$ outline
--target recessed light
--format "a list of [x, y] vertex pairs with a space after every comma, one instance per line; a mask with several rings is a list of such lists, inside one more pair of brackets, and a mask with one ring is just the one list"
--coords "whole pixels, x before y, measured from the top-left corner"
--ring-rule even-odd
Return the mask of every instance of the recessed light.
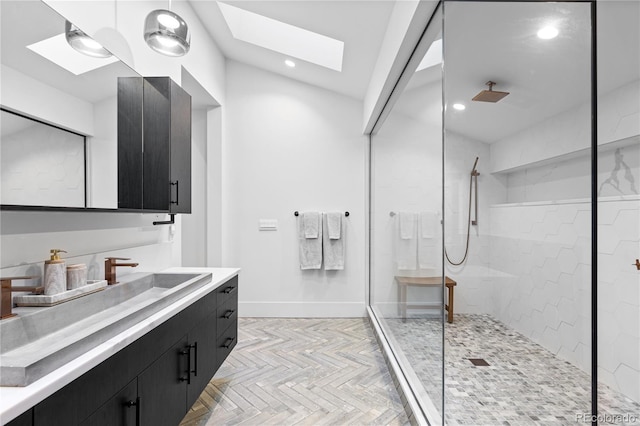
[[286, 61], [285, 59], [285, 63], [287, 66], [292, 68], [296, 66], [295, 62], [294, 62], [291, 60], [287, 59]]
[[464, 104], [458, 103], [456, 103], [452, 105], [454, 109], [461, 111], [466, 109], [466, 106]]
[[552, 26], [548, 26], [541, 29], [537, 32], [537, 36], [542, 39], [552, 39], [556, 37], [559, 33], [558, 29]]

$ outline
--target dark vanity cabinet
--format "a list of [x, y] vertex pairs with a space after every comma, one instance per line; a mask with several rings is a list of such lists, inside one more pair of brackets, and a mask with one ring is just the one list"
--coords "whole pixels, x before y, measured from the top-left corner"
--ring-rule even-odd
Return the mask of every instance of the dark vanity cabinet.
[[83, 426], [111, 425], [116, 426], [135, 425], [140, 423], [140, 418], [138, 408], [140, 401], [138, 397], [137, 380], [135, 379], [128, 384], [87, 419], [80, 424]]
[[174, 213], [191, 213], [191, 96], [168, 77], [124, 77], [118, 79], [118, 208]]
[[15, 420], [15, 425], [72, 425], [95, 426], [136, 425], [178, 425], [224, 361], [237, 342], [238, 277], [236, 276], [214, 290], [55, 393]]

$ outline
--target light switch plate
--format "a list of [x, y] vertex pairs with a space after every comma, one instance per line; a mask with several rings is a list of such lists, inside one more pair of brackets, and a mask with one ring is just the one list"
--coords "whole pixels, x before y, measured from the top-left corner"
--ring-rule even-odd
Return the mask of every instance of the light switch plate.
[[278, 226], [278, 221], [275, 219], [260, 219], [259, 222], [259, 230], [262, 231], [276, 231]]

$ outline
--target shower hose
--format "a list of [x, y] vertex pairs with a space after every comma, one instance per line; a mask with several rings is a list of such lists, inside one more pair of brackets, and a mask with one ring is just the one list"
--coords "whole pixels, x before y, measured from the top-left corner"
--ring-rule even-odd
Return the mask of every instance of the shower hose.
[[469, 244], [470, 238], [471, 214], [472, 187], [473, 183], [473, 174], [471, 174], [470, 177], [469, 191], [468, 212], [467, 230], [466, 237], [466, 244], [463, 258], [458, 262], [453, 262], [450, 258], [447, 252], [446, 246], [445, 244], [444, 250], [446, 259], [451, 265], [458, 266], [464, 263], [468, 255]]

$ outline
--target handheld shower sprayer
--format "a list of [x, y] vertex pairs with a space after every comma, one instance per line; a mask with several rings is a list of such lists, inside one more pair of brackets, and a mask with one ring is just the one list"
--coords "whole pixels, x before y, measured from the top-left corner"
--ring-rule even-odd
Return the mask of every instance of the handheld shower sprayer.
[[477, 164], [479, 160], [479, 157], [476, 157], [471, 173], [472, 176], [478, 176], [479, 174], [479, 172], [477, 172]]
[[[477, 179], [480, 174], [477, 170], [477, 165], [480, 157], [476, 157], [473, 167], [470, 174], [469, 192], [468, 213], [466, 240], [466, 245], [464, 255], [461, 261], [457, 262], [453, 262], [449, 257], [445, 246], [444, 250], [447, 261], [454, 266], [458, 266], [464, 263], [468, 255], [470, 236], [470, 226], [472, 225], [477, 226], [478, 222], [478, 184]], [[471, 215], [471, 208], [474, 179], [475, 181], [475, 219], [472, 220]]]
[[[475, 197], [474, 195], [475, 213], [474, 218], [471, 222], [471, 225], [478, 226], [478, 177], [480, 174], [476, 168], [479, 158], [480, 157], [476, 157], [473, 168], [471, 172], [471, 178], [475, 183]], [[471, 187], [472, 183], [470, 183], [470, 202], [471, 200]], [[471, 218], [471, 216], [468, 217]]]

